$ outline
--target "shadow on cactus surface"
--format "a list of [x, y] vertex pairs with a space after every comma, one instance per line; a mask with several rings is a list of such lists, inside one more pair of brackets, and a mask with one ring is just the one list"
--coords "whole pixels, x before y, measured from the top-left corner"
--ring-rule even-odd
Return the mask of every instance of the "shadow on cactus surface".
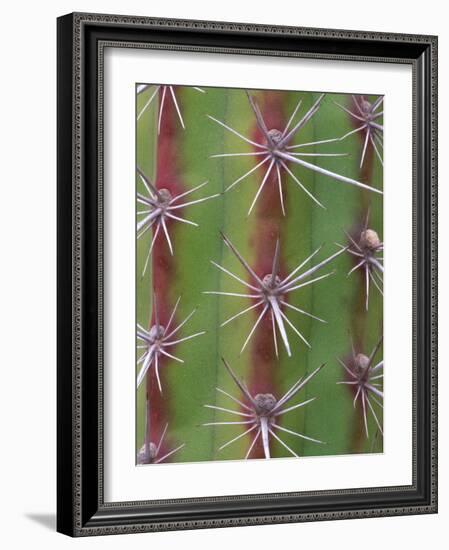
[[141, 465], [174, 462], [308, 457], [383, 452], [383, 193], [383, 97], [309, 92], [207, 88], [144, 83], [136, 85], [136, 294], [136, 463]]

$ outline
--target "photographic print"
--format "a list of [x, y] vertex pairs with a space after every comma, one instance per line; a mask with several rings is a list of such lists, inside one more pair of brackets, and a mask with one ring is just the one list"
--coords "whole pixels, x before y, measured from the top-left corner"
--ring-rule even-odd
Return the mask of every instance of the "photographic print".
[[136, 393], [136, 463], [140, 465], [205, 461], [311, 457], [383, 452], [384, 367], [383, 362], [383, 157], [384, 97], [367, 92], [363, 95], [296, 91], [252, 90], [141, 83], [136, 85]]

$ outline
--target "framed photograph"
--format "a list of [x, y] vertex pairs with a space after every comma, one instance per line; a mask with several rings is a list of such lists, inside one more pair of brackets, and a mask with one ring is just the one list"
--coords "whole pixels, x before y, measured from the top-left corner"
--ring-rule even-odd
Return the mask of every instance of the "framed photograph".
[[72, 14], [58, 18], [58, 531], [78, 536], [426, 513], [437, 512], [436, 232], [437, 158], [437, 37], [89, 14]]

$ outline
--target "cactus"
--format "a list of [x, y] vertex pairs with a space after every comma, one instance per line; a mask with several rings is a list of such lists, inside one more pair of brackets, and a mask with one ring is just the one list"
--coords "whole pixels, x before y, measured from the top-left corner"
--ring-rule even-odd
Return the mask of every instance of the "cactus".
[[136, 365], [137, 407], [136, 460], [137, 464], [332, 455], [383, 451], [382, 280], [383, 276], [382, 207], [383, 171], [382, 159], [383, 97], [142, 84], [137, 86], [136, 249]]

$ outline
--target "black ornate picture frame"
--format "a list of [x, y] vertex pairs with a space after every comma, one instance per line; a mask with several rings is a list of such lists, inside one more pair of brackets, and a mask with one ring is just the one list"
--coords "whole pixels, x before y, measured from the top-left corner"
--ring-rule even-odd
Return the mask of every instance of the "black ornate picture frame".
[[[193, 21], [76, 13], [58, 19], [58, 329], [58, 472], [57, 530], [71, 536], [80, 536], [266, 524], [428, 513], [437, 513], [437, 37], [431, 36]], [[181, 487], [179, 499], [155, 501], [150, 493], [145, 501], [105, 502], [103, 471], [103, 306], [103, 282], [107, 275], [103, 268], [103, 105], [104, 49], [106, 45], [124, 48], [144, 48], [282, 57], [407, 64], [412, 67], [413, 75], [413, 451], [413, 483], [409, 486], [397, 486], [275, 494], [240, 495], [223, 497], [183, 498]]]

